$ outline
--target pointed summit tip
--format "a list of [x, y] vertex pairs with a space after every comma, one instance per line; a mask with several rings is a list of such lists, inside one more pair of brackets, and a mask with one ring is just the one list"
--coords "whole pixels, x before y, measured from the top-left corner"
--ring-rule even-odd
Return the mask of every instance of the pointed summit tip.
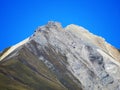
[[53, 27], [58, 28], [62, 28], [62, 26], [60, 22], [54, 21], [48, 21], [47, 25], [46, 26], [50, 28], [55, 28]]

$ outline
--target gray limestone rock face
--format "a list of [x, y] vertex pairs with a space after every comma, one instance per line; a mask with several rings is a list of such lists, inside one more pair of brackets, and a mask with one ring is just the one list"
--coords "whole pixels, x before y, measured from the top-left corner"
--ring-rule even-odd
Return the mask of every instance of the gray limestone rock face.
[[[44, 46], [49, 48], [49, 44], [50, 45], [54, 48], [55, 52], [55, 53], [60, 52], [62, 55], [66, 56], [66, 63], [63, 64], [72, 75], [81, 82], [82, 85], [84, 90], [118, 90], [116, 89], [120, 83], [116, 80], [115, 79], [110, 73], [106, 71], [106, 67], [105, 67], [108, 63], [106, 62], [111, 62], [115, 64], [114, 62], [115, 60], [115, 62], [120, 63], [118, 62], [112, 57], [111, 57], [109, 52], [111, 52], [112, 51], [107, 52], [106, 44], [107, 44], [103, 39], [92, 34], [88, 31], [81, 27], [74, 25], [73, 24], [66, 27], [67, 28], [62, 28], [61, 24], [57, 22], [50, 22], [45, 26], [41, 27], [35, 32], [35, 36], [34, 36], [30, 39], [33, 40], [39, 44], [43, 47], [45, 47]], [[108, 55], [109, 61], [105, 57], [105, 56], [101, 54], [104, 54], [99, 52], [96, 50], [100, 50]], [[104, 45], [99, 44], [99, 41], [100, 39]], [[117, 65], [116, 68], [120, 70], [120, 66]], [[108, 87], [113, 85], [114, 85], [115, 85], [114, 87], [110, 88]], [[120, 73], [119, 75], [116, 71], [115, 73], [120, 77]], [[41, 47], [37, 49], [40, 51], [41, 51]], [[97, 38], [98, 39], [97, 42], [95, 39]], [[111, 60], [111, 59], [112, 58], [114, 59], [114, 61]], [[117, 82], [117, 85], [113, 84]], [[45, 59], [48, 60], [49, 62], [49, 59]], [[59, 62], [62, 63], [62, 61]], [[41, 29], [41, 33], [40, 31]], [[51, 63], [52, 65], [52, 62]]]
[[[70, 90], [81, 90], [79, 89], [86, 90], [120, 90], [120, 53], [113, 47], [109, 44], [102, 38], [91, 33], [87, 30], [82, 27], [73, 24], [66, 26], [68, 27], [62, 28], [61, 24], [57, 22], [48, 22], [48, 24], [44, 26], [39, 27], [29, 39], [26, 43], [19, 47], [26, 47], [32, 53], [49, 68], [50, 71], [55, 74], [58, 79], [61, 83], [63, 85]], [[69, 83], [68, 84], [68, 79], [73, 83], [75, 83], [73, 84]], [[78, 88], [76, 88], [77, 85]]]

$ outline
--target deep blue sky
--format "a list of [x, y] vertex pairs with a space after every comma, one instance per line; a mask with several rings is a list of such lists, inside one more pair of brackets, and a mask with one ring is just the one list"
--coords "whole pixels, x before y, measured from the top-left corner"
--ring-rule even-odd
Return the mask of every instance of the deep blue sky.
[[120, 0], [0, 0], [0, 51], [7, 47], [15, 44], [26, 38], [31, 35], [38, 26], [46, 24], [48, 21], [52, 20], [61, 22], [63, 26], [65, 26], [69, 24], [76, 24], [84, 27], [90, 31], [91, 32], [105, 38], [107, 42], [111, 43], [112, 45], [118, 48], [120, 48], [120, 6]]

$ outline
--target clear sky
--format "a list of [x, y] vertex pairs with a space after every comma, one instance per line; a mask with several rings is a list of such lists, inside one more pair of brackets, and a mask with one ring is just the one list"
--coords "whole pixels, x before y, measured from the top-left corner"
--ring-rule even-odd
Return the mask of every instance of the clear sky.
[[8, 47], [17, 43], [31, 35], [37, 27], [45, 24], [49, 21], [54, 20], [52, 21], [57, 21], [61, 22], [64, 27], [69, 24], [76, 24], [84, 27], [93, 33], [103, 37], [107, 40], [106, 41], [110, 43], [114, 46], [118, 48], [120, 48], [120, 0], [0, 0], [0, 51], [7, 47]]

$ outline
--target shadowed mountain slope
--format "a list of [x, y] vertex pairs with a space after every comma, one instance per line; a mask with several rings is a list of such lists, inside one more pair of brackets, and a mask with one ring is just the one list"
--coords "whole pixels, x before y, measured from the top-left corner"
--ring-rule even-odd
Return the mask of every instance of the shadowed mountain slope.
[[0, 89], [3, 90], [119, 90], [120, 88], [120, 52], [112, 46], [106, 42], [103, 38], [94, 35], [82, 27], [72, 24], [64, 28], [62, 28], [61, 24], [57, 22], [48, 22], [48, 24], [44, 26], [40, 26], [34, 33], [34, 34], [23, 41], [7, 49], [2, 53], [0, 55]]

